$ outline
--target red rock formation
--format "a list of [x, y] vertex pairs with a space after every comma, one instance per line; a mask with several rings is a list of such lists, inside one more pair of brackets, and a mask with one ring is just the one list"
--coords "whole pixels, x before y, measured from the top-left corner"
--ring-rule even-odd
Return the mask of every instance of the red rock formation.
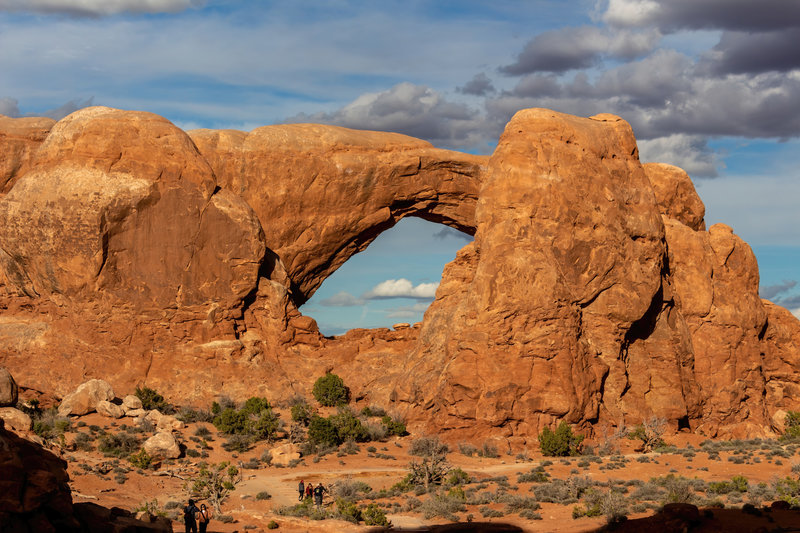
[[[7, 295], [0, 300], [0, 365], [10, 368], [21, 385], [64, 395], [89, 378], [104, 378], [123, 395], [145, 381], [178, 403], [207, 402], [221, 391], [232, 396], [307, 394], [315, 378], [330, 369], [344, 377], [356, 397], [402, 409], [414, 424], [457, 436], [501, 435], [522, 446], [544, 426], [562, 418], [587, 428], [593, 423], [630, 424], [655, 415], [711, 435], [766, 434], [779, 426], [780, 413], [797, 407], [799, 324], [790, 314], [758, 298], [758, 269], [750, 248], [722, 224], [705, 231], [703, 206], [685, 172], [669, 165], [641, 164], [630, 125], [612, 115], [581, 118], [539, 109], [521, 111], [511, 120], [491, 158], [450, 152], [406, 136], [315, 125], [268, 126], [250, 132], [198, 130], [186, 134], [159, 116], [91, 107], [59, 121], [42, 142], [34, 134], [21, 134], [24, 155], [3, 174], [9, 192], [0, 199], [0, 289], [5, 278]], [[297, 310], [332, 272], [404, 216], [419, 216], [476, 235], [445, 269], [436, 297], [420, 327], [353, 331], [332, 340], [321, 337], [314, 321]], [[25, 128], [7, 118], [0, 126], [6, 140]]]

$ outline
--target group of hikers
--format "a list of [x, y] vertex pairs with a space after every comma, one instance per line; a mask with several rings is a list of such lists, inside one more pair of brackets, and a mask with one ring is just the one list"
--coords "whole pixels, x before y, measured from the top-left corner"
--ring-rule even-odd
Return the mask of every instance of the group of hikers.
[[306, 498], [314, 497], [314, 502], [317, 508], [321, 508], [323, 501], [323, 495], [328, 492], [327, 488], [320, 482], [315, 488], [312, 483], [305, 484], [304, 480], [302, 478], [298, 485], [299, 501], [303, 501]]
[[198, 508], [193, 499], [189, 499], [187, 504], [184, 508], [184, 515], [185, 533], [198, 533], [198, 525], [199, 527], [199, 533], [206, 533], [212, 514], [211, 510], [203, 504]]

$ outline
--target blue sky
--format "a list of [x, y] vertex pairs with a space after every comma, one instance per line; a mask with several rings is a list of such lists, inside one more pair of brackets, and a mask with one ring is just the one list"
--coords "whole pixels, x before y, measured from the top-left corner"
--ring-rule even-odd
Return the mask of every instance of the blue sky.
[[[200, 127], [247, 129], [280, 122], [322, 122], [356, 128], [397, 131], [429, 140], [439, 147], [490, 154], [506, 121], [521, 107], [546, 107], [582, 116], [611, 111], [630, 121], [637, 135], [642, 159], [676, 164], [690, 172], [706, 205], [708, 223], [726, 222], [755, 249], [761, 268], [763, 293], [800, 315], [798, 249], [800, 182], [800, 0], [610, 0], [376, 1], [93, 0], [0, 0], [0, 115], [47, 115], [58, 119], [83, 106], [100, 105], [156, 112], [185, 129]], [[303, 307], [327, 333], [421, 319], [427, 289], [440, 278], [442, 267], [465, 241], [454, 235], [434, 237], [441, 228], [409, 221], [382, 236], [360, 257], [353, 258]], [[352, 297], [351, 306], [331, 305], [345, 300], [330, 298], [344, 291]]]

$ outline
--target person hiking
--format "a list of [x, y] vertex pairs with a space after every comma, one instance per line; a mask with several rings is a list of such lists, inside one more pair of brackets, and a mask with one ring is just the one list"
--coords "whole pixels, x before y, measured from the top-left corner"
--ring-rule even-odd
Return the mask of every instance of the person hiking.
[[318, 509], [321, 508], [323, 500], [323, 494], [328, 491], [320, 482], [314, 489], [314, 493], [315, 503]]
[[312, 497], [313, 493], [313, 485], [310, 483], [306, 485], [305, 494], [306, 498], [308, 498]]
[[187, 504], [184, 508], [184, 515], [185, 533], [198, 533], [197, 523], [196, 516], [199, 510], [195, 505], [194, 499], [189, 499]]
[[299, 497], [299, 501], [302, 501], [305, 495], [305, 489], [304, 480], [301, 479], [298, 486]]
[[206, 533], [208, 525], [210, 521], [212, 515], [210, 509], [207, 508], [205, 504], [202, 504], [197, 515], [196, 514], [199, 527], [199, 533]]

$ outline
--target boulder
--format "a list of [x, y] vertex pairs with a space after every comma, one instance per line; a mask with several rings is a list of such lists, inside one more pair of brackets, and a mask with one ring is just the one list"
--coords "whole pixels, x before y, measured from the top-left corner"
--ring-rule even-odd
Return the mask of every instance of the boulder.
[[292, 461], [299, 460], [301, 456], [298, 445], [293, 443], [287, 443], [270, 449], [271, 458], [271, 463], [275, 465], [286, 466]]
[[106, 400], [102, 400], [97, 403], [96, 408], [97, 413], [105, 417], [118, 419], [125, 416], [125, 412], [122, 406], [118, 405]]
[[31, 430], [32, 426], [32, 419], [25, 413], [13, 407], [0, 407], [0, 417], [5, 423], [6, 427], [18, 432]]
[[75, 391], [64, 398], [59, 406], [58, 411], [59, 416], [69, 416], [67, 415], [79, 416], [87, 414], [96, 410], [97, 404], [101, 401], [110, 401], [114, 399], [114, 393], [110, 384], [103, 380], [99, 379], [93, 379], [80, 385]]
[[16, 406], [18, 398], [18, 387], [12, 375], [7, 369], [0, 367], [0, 407], [12, 406]]
[[181, 429], [186, 425], [184, 423], [173, 416], [163, 414], [157, 410], [151, 410], [137, 419], [137, 423], [148, 422], [154, 425], [157, 431], [171, 431]]
[[181, 454], [181, 450], [179, 445], [172, 433], [167, 431], [160, 431], [145, 441], [143, 448], [150, 456], [162, 458], [178, 458]]
[[132, 417], [142, 419], [147, 413], [147, 411], [143, 409], [133, 409], [125, 411], [125, 416], [130, 417]]
[[132, 410], [138, 410], [143, 408], [142, 402], [137, 396], [133, 395], [128, 395], [123, 398], [122, 402], [122, 406], [126, 413]]

